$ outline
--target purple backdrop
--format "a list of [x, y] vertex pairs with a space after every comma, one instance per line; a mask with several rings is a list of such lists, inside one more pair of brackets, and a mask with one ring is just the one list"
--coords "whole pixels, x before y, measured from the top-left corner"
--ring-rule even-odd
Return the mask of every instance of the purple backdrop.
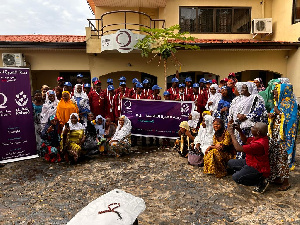
[[183, 121], [187, 121], [188, 117], [191, 112], [193, 108], [193, 102], [189, 101], [171, 101], [149, 100], [142, 100], [128, 99], [126, 98], [122, 100], [122, 115], [126, 115], [131, 121], [132, 125], [132, 134], [143, 136], [163, 137], [174, 138], [178, 137], [179, 124]]
[[33, 117], [30, 84], [29, 69], [25, 68], [0, 68], [0, 124], [1, 128], [0, 143], [0, 162], [4, 163], [9, 162], [36, 157], [36, 144]]

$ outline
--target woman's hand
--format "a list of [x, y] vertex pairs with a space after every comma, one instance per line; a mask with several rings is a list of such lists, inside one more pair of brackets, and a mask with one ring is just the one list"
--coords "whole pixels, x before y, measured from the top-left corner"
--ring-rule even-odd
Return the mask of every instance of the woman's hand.
[[208, 106], [210, 106], [214, 103], [212, 102], [210, 102], [209, 101]]
[[275, 117], [275, 114], [273, 113], [268, 113], [268, 118], [272, 119], [273, 118]]
[[52, 125], [48, 128], [47, 133], [51, 133], [54, 129]]
[[210, 146], [206, 149], [205, 154], [207, 154], [213, 147], [214, 146]]

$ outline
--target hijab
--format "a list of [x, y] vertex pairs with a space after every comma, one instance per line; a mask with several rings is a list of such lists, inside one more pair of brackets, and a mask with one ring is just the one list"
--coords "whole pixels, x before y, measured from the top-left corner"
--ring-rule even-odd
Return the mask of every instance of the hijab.
[[[84, 126], [80, 123], [78, 121], [79, 121], [79, 117], [77, 113], [72, 113], [70, 116], [69, 120], [68, 122], [70, 131], [75, 130], [83, 130], [84, 128]], [[77, 122], [78, 123], [73, 124], [71, 121], [72, 116], [75, 116], [77, 118]]]
[[201, 151], [205, 154], [206, 149], [211, 145], [213, 144], [213, 137], [214, 133], [213, 126], [213, 117], [210, 115], [204, 115], [203, 119], [205, 122], [206, 126], [205, 128], [201, 125], [198, 132], [198, 135], [195, 137], [194, 142], [195, 145], [199, 143], [200, 145]]
[[[284, 84], [280, 84], [276, 85], [279, 94], [278, 105], [278, 109], [280, 110], [281, 114], [280, 135], [280, 139], [285, 141], [287, 148], [288, 155], [292, 153], [294, 148], [298, 117], [297, 115], [298, 111], [298, 107], [294, 97], [293, 91], [293, 87], [291, 84], [287, 84], [283, 83]], [[269, 133], [272, 138], [272, 130], [270, 130], [271, 124], [273, 123], [273, 119], [272, 118], [269, 122]], [[274, 107], [271, 111], [272, 114], [274, 111]]]
[[[51, 115], [55, 115], [56, 114], [57, 106], [59, 102], [59, 101], [56, 96], [54, 91], [52, 90], [50, 90], [46, 92], [46, 99], [44, 104], [43, 105], [41, 115], [41, 123], [47, 123], [48, 119]], [[49, 100], [49, 95], [54, 95], [55, 97], [54, 101], [53, 102]]]
[[274, 88], [277, 83], [280, 83], [280, 80], [276, 79], [273, 79], [268, 82], [268, 87], [263, 91], [259, 92], [259, 95], [264, 99], [265, 105], [266, 108], [269, 113], [274, 107], [273, 98], [273, 94], [272, 92]]
[[189, 127], [194, 128], [196, 128], [198, 124], [200, 117], [200, 113], [196, 111], [192, 111], [191, 113], [192, 117], [192, 119], [188, 121], [188, 123]]
[[116, 140], [119, 141], [126, 137], [127, 136], [131, 134], [131, 128], [132, 130], [131, 122], [128, 117], [127, 118], [124, 114], [123, 116], [119, 117], [124, 119], [124, 124], [121, 128], [120, 122], [118, 120], [118, 125], [115, 133], [113, 137], [112, 136], [112, 140]]
[[88, 97], [86, 93], [82, 90], [83, 91], [79, 93], [77, 90], [78, 86], [83, 86], [80, 84], [76, 84], [74, 88], [74, 96], [75, 98], [79, 97], [83, 98], [88, 99]]
[[[100, 115], [98, 115], [95, 120], [96, 124], [95, 122], [95, 127], [97, 132], [97, 136], [104, 136], [105, 132], [105, 127], [106, 119]], [[102, 119], [102, 124], [98, 124], [98, 120], [101, 119]]]
[[[219, 88], [217, 84], [213, 84], [209, 87], [211, 88], [215, 88], [216, 89], [216, 93], [214, 94], [213, 95], [210, 91], [210, 96], [207, 101], [206, 108], [207, 110], [211, 111], [215, 111], [217, 108], [219, 102], [222, 97], [221, 93], [219, 93]], [[209, 106], [208, 105], [209, 102], [213, 102], [213, 104]]]

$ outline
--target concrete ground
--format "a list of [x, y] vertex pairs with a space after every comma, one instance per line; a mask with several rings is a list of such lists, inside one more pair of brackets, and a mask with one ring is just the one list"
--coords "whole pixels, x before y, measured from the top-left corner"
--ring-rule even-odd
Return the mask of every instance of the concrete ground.
[[[249, 187], [238, 185], [229, 176], [220, 179], [202, 173], [202, 168], [193, 167], [187, 164], [187, 159], [180, 157], [176, 151], [151, 148], [136, 148], [133, 154], [119, 158], [113, 158], [105, 156], [94, 156], [75, 165], [70, 165], [66, 162], [51, 164], [40, 158], [11, 163], [0, 169], [0, 224], [65, 224], [79, 211], [90, 202], [102, 195], [116, 188], [122, 189], [136, 196], [143, 198], [146, 204], [146, 209], [139, 217], [139, 224], [144, 225], [152, 224], [156, 225], [185, 224], [300, 224], [300, 200], [299, 177], [300, 169], [298, 165], [291, 173], [290, 181], [292, 188], [285, 192], [277, 191], [277, 186], [271, 184], [265, 194], [252, 194], [253, 187]], [[297, 160], [300, 160], [298, 148]]]

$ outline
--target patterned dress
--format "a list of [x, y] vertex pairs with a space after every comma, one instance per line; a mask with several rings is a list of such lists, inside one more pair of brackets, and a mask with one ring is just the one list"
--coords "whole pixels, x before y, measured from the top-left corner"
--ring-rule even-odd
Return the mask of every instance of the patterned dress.
[[227, 163], [230, 159], [234, 159], [235, 157], [235, 153], [234, 149], [232, 145], [232, 141], [230, 135], [226, 130], [223, 135], [222, 141], [218, 141], [216, 137], [214, 135], [213, 140], [213, 145], [221, 144], [223, 146], [222, 150], [212, 149], [205, 154], [204, 159], [204, 167], [203, 172], [207, 174], [213, 174], [217, 177], [219, 178], [223, 177], [227, 175]]

